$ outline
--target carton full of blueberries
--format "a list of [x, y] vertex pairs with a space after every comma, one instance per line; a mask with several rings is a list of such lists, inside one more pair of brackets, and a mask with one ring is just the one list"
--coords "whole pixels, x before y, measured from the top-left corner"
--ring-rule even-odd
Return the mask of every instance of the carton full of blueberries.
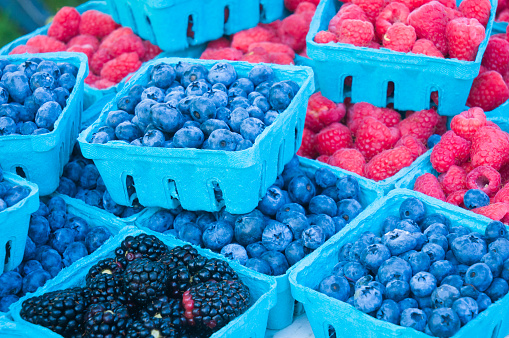
[[[301, 67], [254, 65], [246, 63], [167, 58], [152, 61], [138, 71], [124, 88], [104, 109], [96, 122], [80, 134], [79, 141], [84, 156], [93, 159], [113, 200], [120, 205], [130, 205], [135, 197], [146, 207], [175, 208], [179, 203], [187, 210], [219, 211], [224, 205], [227, 211], [238, 214], [251, 211], [293, 156], [300, 145], [308, 99], [315, 88], [311, 68]], [[126, 183], [134, 180], [136, 196], [128, 191]]]

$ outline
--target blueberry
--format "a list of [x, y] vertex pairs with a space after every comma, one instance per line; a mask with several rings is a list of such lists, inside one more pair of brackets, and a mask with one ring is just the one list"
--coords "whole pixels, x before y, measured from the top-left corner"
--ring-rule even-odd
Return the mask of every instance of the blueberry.
[[223, 91], [225, 93], [229, 92], [228, 91], [227, 87], [224, 84], [220, 83], [216, 83], [212, 85], [211, 89], [214, 90]]
[[58, 103], [54, 101], [50, 101], [43, 104], [37, 111], [35, 118], [35, 122], [39, 128], [45, 128], [49, 130], [53, 130], [54, 124], [57, 120], [62, 112], [62, 108]]
[[8, 91], [9, 91], [11, 99], [14, 101], [22, 104], [27, 97], [31, 95], [31, 91], [29, 83], [29, 80], [25, 74], [21, 71], [17, 71], [15, 72], [9, 73], [2, 76], [2, 81]]
[[308, 177], [304, 176], [297, 176], [292, 179], [288, 186], [288, 191], [291, 201], [303, 205], [307, 205], [316, 194], [316, 189], [314, 185]]
[[385, 292], [384, 294], [387, 299], [391, 299], [396, 302], [400, 301], [406, 298], [410, 295], [410, 285], [406, 281], [396, 280], [395, 280], [388, 283], [387, 283]]
[[482, 190], [476, 189], [470, 189], [465, 193], [464, 197], [464, 201], [465, 207], [471, 210], [477, 208], [489, 205], [490, 203], [490, 199], [488, 195], [484, 192]]
[[461, 325], [460, 320], [455, 312], [450, 308], [440, 308], [435, 310], [434, 310], [428, 321], [428, 326], [430, 331], [434, 336], [441, 337], [452, 337], [460, 329]]
[[351, 248], [349, 255], [349, 260], [354, 261], [360, 261], [363, 252], [369, 245], [374, 244], [381, 244], [379, 243], [375, 243], [375, 238], [377, 238], [377, 236], [373, 233], [368, 231], [363, 233], [362, 233], [358, 240], [354, 242]]
[[421, 271], [417, 273], [411, 278], [410, 283], [410, 287], [413, 294], [417, 297], [429, 297], [437, 287], [437, 281], [435, 277], [430, 273]]
[[484, 293], [479, 293], [478, 297], [477, 297], [476, 301], [478, 305], [478, 311], [479, 313], [482, 312], [488, 308], [492, 303], [491, 299]]
[[207, 140], [204, 144], [203, 148], [206, 149], [217, 150], [230, 151], [234, 151], [236, 147], [237, 143], [233, 133], [227, 130], [219, 129], [212, 132]]
[[454, 287], [450, 285], [445, 284], [438, 287], [434, 290], [431, 296], [431, 300], [433, 304], [434, 308], [450, 308], [456, 299], [460, 298], [460, 292]]
[[[66, 62], [61, 62], [63, 63], [58, 63], [57, 65], [62, 75], [66, 73], [71, 74], [76, 77], [79, 69], [78, 68], [77, 66], [71, 64]], [[42, 59], [40, 60], [32, 60], [32, 62], [39, 64], [43, 61]]]
[[254, 258], [260, 257], [263, 253], [267, 251], [267, 250], [260, 241], [255, 243], [249, 244], [250, 245], [246, 246], [246, 250], [248, 254], [249, 257]]
[[372, 244], [362, 251], [361, 258], [361, 263], [374, 273], [376, 274], [379, 268], [383, 263], [391, 257], [391, 254], [389, 250], [385, 245], [381, 244]]
[[454, 302], [452, 308], [457, 315], [462, 325], [466, 325], [470, 321], [475, 318], [478, 314], [478, 306], [477, 302], [473, 299], [469, 297], [462, 297]]
[[446, 277], [441, 281], [441, 285], [450, 285], [456, 288], [456, 289], [460, 290], [460, 294], [464, 282], [462, 277], [458, 275], [450, 275]]
[[76, 79], [74, 75], [67, 73], [63, 73], [58, 79], [58, 85], [63, 88], [64, 88], [70, 92], [71, 92], [74, 87], [76, 83]]
[[469, 267], [467, 271], [465, 278], [465, 283], [473, 285], [477, 289], [482, 292], [483, 292], [489, 287], [493, 280], [493, 275], [488, 265], [484, 263], [477, 263]]
[[429, 256], [431, 264], [432, 263], [442, 260], [445, 258], [445, 252], [443, 248], [437, 244], [432, 243], [428, 243], [423, 247], [421, 251], [425, 253]]
[[50, 225], [51, 230], [54, 231], [63, 228], [67, 220], [67, 214], [65, 211], [59, 210], [53, 210], [47, 218], [48, 221]]
[[262, 239], [262, 234], [264, 231], [264, 219], [257, 217], [246, 216], [242, 216], [236, 219], [235, 226], [235, 238], [240, 245], [246, 246], [258, 242]]
[[270, 221], [267, 225], [263, 231], [262, 236], [262, 242], [265, 247], [269, 250], [280, 251], [284, 251], [288, 245], [292, 242], [293, 236], [291, 230], [285, 225], [279, 222], [275, 221]]
[[[207, 79], [209, 71], [203, 66], [201, 65], [190, 65], [188, 66], [183, 66], [187, 68], [183, 71], [183, 72], [180, 78], [180, 81], [183, 86], [186, 87], [192, 82], [197, 81], [201, 79]], [[178, 74], [182, 71], [178, 68], [178, 64], [175, 68], [177, 76], [178, 78]]]
[[174, 217], [169, 211], [165, 210], [160, 210], [151, 216], [147, 223], [146, 222], [146, 227], [150, 229], [151, 230], [158, 232], [163, 232], [168, 230], [172, 228]]
[[160, 131], [156, 129], [152, 129], [152, 130], [147, 131], [143, 137], [142, 142], [143, 146], [156, 147], [163, 147], [165, 141], [165, 137], [163, 133]]
[[253, 270], [267, 275], [271, 275], [272, 273], [270, 266], [265, 260], [258, 258], [251, 258], [249, 259], [248, 259], [245, 265], [248, 268]]
[[159, 103], [163, 102], [165, 97], [164, 91], [158, 87], [152, 86], [153, 87], [149, 87], [144, 90], [141, 96], [141, 101], [148, 99], [153, 100]]
[[207, 78], [210, 83], [215, 84], [219, 83], [229, 87], [236, 80], [237, 76], [235, 69], [231, 64], [224, 62], [219, 62], [214, 65], [209, 71]]
[[19, 65], [18, 68], [19, 71], [23, 71], [27, 78], [31, 78], [32, 75], [37, 72], [38, 64], [38, 63], [28, 60]]
[[288, 217], [292, 217], [294, 216], [293, 212], [296, 212], [305, 215], [306, 213], [305, 209], [300, 204], [294, 203], [288, 203], [279, 209], [276, 215], [276, 220], [282, 222]]
[[12, 118], [3, 116], [4, 117], [0, 117], [0, 136], [9, 135], [16, 133], [17, 127], [15, 122]]
[[418, 199], [411, 197], [413, 198], [408, 198], [404, 201], [402, 203], [399, 210], [400, 215], [401, 219], [410, 219], [418, 223], [422, 222], [424, 220], [426, 212], [424, 204]]
[[451, 248], [455, 256], [460, 263], [470, 265], [480, 261], [481, 258], [487, 253], [487, 249], [485, 241], [477, 234], [472, 233], [472, 234], [462, 236], [455, 239], [452, 243]]
[[427, 239], [425, 235], [420, 232], [416, 232], [411, 234], [416, 240], [416, 245], [415, 250], [421, 250], [427, 242]]
[[421, 310], [416, 308], [407, 308], [402, 311], [400, 321], [400, 326], [413, 328], [415, 330], [423, 332], [426, 326], [427, 321], [427, 317], [425, 313]]
[[334, 274], [323, 279], [319, 284], [318, 291], [330, 297], [337, 299], [341, 301], [346, 301], [349, 297], [351, 290], [349, 283], [345, 277], [335, 276]]
[[502, 222], [498, 221], [491, 221], [493, 222], [489, 223], [485, 230], [485, 236], [487, 241], [490, 242], [494, 241], [499, 238], [503, 238], [507, 237], [508, 232], [506, 227]]
[[20, 299], [18, 296], [14, 295], [8, 295], [0, 299], [0, 312], [8, 312], [9, 310], [10, 305], [11, 305], [16, 302]]
[[446, 277], [458, 273], [456, 267], [450, 262], [446, 260], [439, 260], [431, 264], [431, 266], [429, 272], [434, 275], [439, 283]]
[[298, 239], [302, 238], [302, 232], [308, 228], [309, 228], [310, 224], [307, 218], [304, 214], [294, 211], [287, 211], [287, 215], [284, 219], [280, 219], [281, 223], [282, 223], [289, 227], [293, 234], [293, 238]]
[[333, 217], [332, 219], [334, 223], [335, 227], [335, 233], [339, 232], [340, 231], [345, 227], [347, 223], [346, 222], [343, 218], [339, 217]]
[[335, 234], [335, 224], [331, 217], [328, 217], [330, 216], [323, 214], [319, 214], [321, 215], [309, 215], [308, 218], [309, 224], [312, 226], [318, 226], [322, 229], [325, 236], [325, 240], [329, 239], [331, 237]]
[[368, 274], [368, 272], [360, 263], [356, 262], [348, 262], [343, 268], [343, 272], [345, 276], [349, 281], [356, 282], [361, 278], [366, 275]]
[[247, 252], [244, 247], [238, 244], [228, 244], [221, 249], [221, 254], [226, 257], [232, 260], [236, 261], [242, 265], [246, 264], [248, 260], [248, 257]]
[[30, 237], [27, 236], [25, 246], [23, 259], [25, 260], [29, 260], [34, 258], [35, 256], [36, 246], [35, 244]]
[[503, 264], [503, 260], [501, 255], [495, 252], [491, 251], [490, 250], [487, 254], [482, 257], [480, 262], [483, 263], [487, 264], [492, 272], [494, 278], [496, 278], [500, 276], [502, 272]]
[[179, 81], [180, 81], [184, 73], [190, 68], [191, 68], [191, 64], [187, 62], [185, 62], [179, 61], [175, 66], [175, 70], [176, 80]]
[[382, 238], [382, 243], [390, 250], [392, 255], [399, 255], [403, 253], [414, 249], [416, 245], [416, 240], [409, 232], [402, 230], [396, 229], [392, 231], [385, 234]]
[[79, 182], [81, 187], [85, 189], [94, 189], [97, 185], [97, 181], [100, 176], [99, 172], [94, 164], [89, 164], [84, 167], [82, 171], [82, 175], [80, 178]]
[[338, 190], [338, 200], [349, 199], [357, 199], [360, 194], [360, 188], [357, 179], [351, 176], [345, 176], [339, 178], [336, 183]]
[[265, 128], [265, 124], [263, 122], [256, 118], [252, 117], [248, 117], [241, 122], [239, 130], [240, 130], [240, 133], [245, 139], [255, 143], [256, 138], [261, 134], [262, 134]]
[[177, 131], [182, 125], [184, 123], [182, 114], [175, 108], [171, 107], [168, 104], [162, 103], [153, 105], [151, 109], [151, 114], [154, 125], [159, 129], [164, 132], [173, 133]]
[[407, 262], [400, 258], [396, 257], [392, 257], [381, 265], [378, 271], [377, 276], [378, 281], [384, 285], [393, 280], [400, 280], [404, 281], [409, 282], [412, 275], [412, 271], [411, 267]]
[[269, 67], [265, 65], [255, 65], [250, 71], [248, 75], [249, 78], [254, 85], [257, 86], [262, 83], [265, 82], [269, 81], [269, 82], [274, 80], [275, 76], [274, 71]]
[[173, 227], [178, 231], [181, 229], [184, 224], [189, 223], [195, 222], [197, 218], [196, 214], [190, 211], [183, 211], [175, 217], [173, 224]]
[[203, 94], [203, 97], [208, 99], [212, 101], [216, 107], [216, 117], [217, 115], [217, 109], [221, 107], [226, 107], [228, 103], [228, 95], [224, 92], [220, 90], [210, 90]]
[[323, 195], [319, 195], [312, 198], [309, 204], [308, 208], [311, 213], [318, 214], [325, 214], [331, 217], [336, 216], [337, 212], [337, 206], [333, 199], [327, 196]]
[[65, 225], [65, 228], [68, 228], [74, 231], [74, 235], [75, 241], [85, 241], [86, 237], [90, 230], [90, 228], [87, 222], [83, 219], [79, 217], [70, 217]]
[[359, 310], [365, 313], [370, 313], [378, 310], [381, 306], [383, 300], [382, 293], [376, 288], [372, 286], [368, 285], [369, 286], [362, 286], [355, 291], [354, 298], [354, 306]]
[[325, 236], [324, 232], [321, 227], [317, 226], [311, 226], [302, 232], [302, 239], [304, 243], [304, 246], [308, 248], [313, 250], [318, 248], [320, 246], [325, 242]]
[[509, 259], [509, 240], [505, 238], [498, 238], [489, 245], [489, 251], [494, 252], [500, 254], [502, 258], [504, 261], [508, 259]]
[[90, 229], [85, 239], [85, 243], [87, 250], [90, 254], [100, 247], [105, 242], [112, 236], [111, 232], [103, 226], [98, 226]]
[[173, 139], [173, 143], [176, 148], [200, 148], [203, 143], [204, 139], [204, 135], [202, 131], [198, 128], [194, 127], [184, 127], [176, 132]]
[[428, 149], [432, 149], [435, 145], [439, 143], [441, 139], [441, 136], [437, 134], [434, 134], [430, 136], [427, 141], [427, 145]]
[[109, 212], [118, 216], [119, 215], [123, 212], [124, 208], [123, 206], [119, 205], [115, 202], [113, 200], [110, 194], [107, 190], [103, 195], [103, 206], [105, 210]]
[[155, 115], [160, 116], [158, 115], [165, 116], [166, 109], [170, 109], [169, 105], [163, 105], [159, 104], [155, 101], [150, 99], [146, 99], [137, 104], [135, 108], [135, 113], [137, 120], [137, 124], [140, 128], [145, 129], [152, 121], [152, 107], [156, 106], [156, 111]]
[[128, 95], [121, 97], [117, 102], [117, 108], [130, 114], [134, 114], [135, 112], [136, 107], [140, 101], [136, 98], [133, 97], [129, 95]]
[[188, 87], [186, 89], [186, 95], [189, 96], [201, 96], [207, 92], [208, 88], [207, 84], [204, 83], [199, 81], [195, 81], [195, 82], [190, 83]]
[[185, 241], [195, 245], [201, 245], [202, 231], [194, 224], [190, 223], [186, 223], [179, 229], [174, 228], [178, 231], [178, 238]]
[[61, 72], [58, 66], [55, 62], [48, 60], [43, 60], [43, 61], [39, 63], [37, 70], [39, 72], [46, 72], [53, 76], [55, 78], [59, 78], [61, 74]]
[[167, 64], [161, 63], [154, 66], [151, 72], [151, 80], [154, 82], [155, 86], [165, 89], [169, 87], [176, 79], [176, 73], [174, 68]]
[[385, 299], [387, 300], [384, 300], [379, 310], [377, 311], [376, 316], [377, 319], [395, 324], [399, 324], [400, 316], [400, 310], [398, 305], [399, 304], [394, 301], [389, 299]]
[[68, 228], [60, 228], [62, 229], [58, 229], [52, 234], [50, 242], [52, 247], [61, 254], [62, 254], [69, 245], [74, 242], [74, 238], [75, 234], [73, 230]]
[[49, 211], [61, 210], [65, 211], [67, 207], [65, 202], [63, 198], [59, 196], [54, 196], [49, 200], [47, 204]]
[[22, 290], [24, 294], [28, 293], [32, 293], [36, 291], [38, 288], [43, 286], [46, 282], [47, 281], [52, 278], [50, 274], [47, 271], [43, 270], [36, 270], [34, 271], [33, 271], [23, 278], [23, 286]]
[[436, 244], [442, 247], [443, 248], [445, 252], [448, 249], [449, 245], [448, 238], [442, 235], [431, 235], [430, 237], [429, 235], [428, 242], [431, 244]]
[[42, 253], [41, 258], [41, 264], [46, 271], [50, 273], [51, 277], [55, 277], [60, 271], [63, 267], [62, 259], [61, 254], [55, 250], [51, 249], [49, 249]]
[[428, 237], [432, 236], [433, 235], [441, 235], [446, 236], [450, 233], [449, 232], [444, 224], [438, 223], [433, 223], [435, 224], [431, 224], [424, 232], [424, 234]]
[[258, 205], [258, 209], [266, 215], [271, 216], [275, 216], [278, 211], [285, 205], [286, 201], [280, 188], [276, 186], [271, 186], [267, 191], [265, 195], [261, 200]]
[[287, 260], [290, 265], [291, 266], [295, 264], [305, 257], [307, 252], [310, 252], [304, 247], [303, 242], [303, 240], [301, 239], [293, 242], [289, 244], [285, 250], [285, 256]]
[[40, 87], [49, 88], [55, 88], [55, 78], [48, 73], [46, 72], [36, 72], [31, 76], [30, 81], [30, 87], [32, 91], [34, 91], [38, 88]]
[[406, 298], [398, 303], [401, 313], [402, 312], [407, 309], [412, 308], [418, 308], [418, 303], [415, 299], [411, 298]]
[[199, 127], [206, 137], [210, 137], [208, 136], [215, 130], [222, 129], [226, 130], [230, 130], [229, 126], [224, 121], [216, 119], [209, 119], [201, 124]]
[[16, 272], [12, 271], [7, 271], [0, 275], [0, 297], [4, 297], [8, 295], [15, 294], [19, 293], [22, 287], [22, 278], [20, 274]]

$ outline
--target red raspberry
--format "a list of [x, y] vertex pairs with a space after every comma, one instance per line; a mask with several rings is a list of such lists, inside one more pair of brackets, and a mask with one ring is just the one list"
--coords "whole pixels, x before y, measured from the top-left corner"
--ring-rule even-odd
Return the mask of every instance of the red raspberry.
[[424, 144], [411, 135], [408, 135], [401, 138], [396, 142], [395, 147], [402, 146], [404, 146], [408, 148], [411, 152], [414, 159], [415, 160], [420, 156], [426, 152], [427, 150]]
[[440, 118], [439, 122], [435, 128], [434, 134], [443, 135], [447, 130], [447, 116], [440, 116]]
[[442, 189], [440, 184], [435, 176], [429, 173], [427, 173], [418, 177], [415, 182], [413, 190], [438, 199], [444, 201], [446, 200], [445, 195]]
[[93, 85], [96, 81], [98, 81], [100, 77], [96, 75], [92, 72], [89, 72], [88, 76], [85, 78], [84, 82], [89, 85]]
[[369, 21], [369, 20], [363, 10], [359, 6], [352, 4], [343, 5], [336, 15], [333, 17], [329, 23], [328, 28], [329, 31], [337, 35], [338, 35], [340, 26], [343, 21], [349, 19], [365, 21]]
[[106, 79], [99, 79], [99, 80], [92, 84], [91, 86], [97, 89], [107, 89], [117, 84], [113, 82]]
[[314, 159], [318, 154], [316, 150], [316, 135], [310, 130], [306, 128], [304, 128], [303, 132], [301, 145], [297, 153], [300, 156], [309, 158]]
[[40, 53], [57, 52], [64, 51], [67, 49], [66, 44], [54, 38], [44, 35], [38, 35], [29, 39], [26, 43], [27, 46], [37, 48]]
[[445, 56], [448, 52], [448, 46], [445, 31], [446, 33], [446, 26], [449, 20], [444, 6], [436, 1], [432, 1], [416, 9], [408, 15], [408, 23], [414, 27], [418, 38], [428, 39], [433, 42], [439, 51]]
[[377, 119], [380, 115], [380, 109], [366, 102], [362, 102], [355, 104], [349, 109], [347, 119], [347, 125], [351, 130], [355, 134], [361, 123], [362, 123], [363, 119], [369, 116], [373, 117]]
[[489, 0], [464, 0], [459, 4], [459, 9], [465, 17], [470, 18], [474, 18], [478, 20], [483, 26], [487, 26], [490, 16], [491, 4]]
[[343, 118], [346, 113], [346, 110], [344, 104], [336, 104], [330, 100], [322, 96], [320, 91], [309, 97], [305, 126], [314, 132], [318, 132], [326, 126], [330, 125], [331, 123], [338, 122]]
[[466, 61], [474, 61], [476, 58], [479, 46], [485, 37], [485, 28], [475, 19], [459, 18], [451, 21], [447, 24], [446, 35], [449, 46], [449, 58], [455, 58]]
[[509, 90], [502, 76], [497, 71], [488, 71], [481, 74], [474, 79], [467, 102], [467, 106], [472, 107], [479, 107], [486, 111], [490, 111], [495, 109], [509, 99]]
[[376, 19], [385, 5], [385, 1], [383, 0], [351, 0], [352, 3], [359, 6], [366, 14], [366, 15], [371, 22], [374, 23]]
[[486, 126], [493, 127], [499, 130], [501, 130], [501, 128], [495, 123], [489, 120], [486, 121]]
[[101, 38], [105, 37], [115, 30], [119, 26], [115, 22], [110, 15], [108, 15], [96, 10], [89, 10], [82, 14], [81, 19], [79, 26], [79, 34], [89, 34]]
[[472, 148], [471, 153], [472, 163], [474, 167], [489, 165], [498, 171], [509, 159], [509, 139], [508, 134], [496, 128], [486, 126], [479, 129], [472, 139]]
[[101, 71], [101, 77], [115, 83], [119, 82], [125, 77], [131, 73], [137, 71], [140, 67], [142, 63], [139, 59], [137, 54], [133, 52], [123, 54], [114, 59], [107, 62], [103, 67]]
[[254, 51], [248, 53], [243, 55], [240, 61], [243, 61], [253, 63], [270, 63], [270, 57], [263, 49], [264, 53], [261, 53], [255, 49]]
[[493, 220], [498, 221], [504, 219], [506, 215], [509, 211], [509, 204], [505, 203], [494, 203], [487, 206], [482, 207], [471, 210], [473, 212], [487, 217]]
[[146, 40], [142, 42], [144, 43], [143, 44], [145, 49], [145, 55], [143, 59], [141, 60], [144, 62], [151, 60], [160, 54], [162, 51], [158, 46], [151, 43], [150, 41]]
[[434, 132], [435, 128], [440, 121], [440, 117], [434, 109], [429, 109], [416, 112], [407, 118], [400, 122], [399, 127], [402, 136], [411, 135], [420, 141], [424, 143]]
[[416, 8], [421, 6], [424, 2], [423, 0], [389, 0], [389, 2], [394, 3], [394, 2], [403, 4], [411, 11], [412, 11]]
[[270, 41], [275, 37], [274, 33], [264, 28], [258, 26], [253, 28], [241, 31], [233, 35], [232, 42], [231, 46], [244, 52], [247, 52], [249, 47], [252, 43]]
[[75, 46], [76, 45], [80, 46], [89, 45], [93, 47], [94, 51], [98, 49], [99, 47], [99, 41], [95, 36], [89, 35], [77, 35], [70, 40], [67, 45], [69, 47]]
[[277, 32], [281, 24], [281, 20], [277, 20], [267, 24], [259, 23], [258, 26], [266, 29], [270, 31], [276, 36], [277, 34]]
[[393, 146], [390, 129], [373, 117], [366, 117], [355, 134], [356, 139], [355, 146], [368, 161], [376, 155], [383, 151], [388, 149]]
[[479, 189], [485, 192], [488, 196], [492, 197], [499, 191], [501, 183], [501, 176], [499, 172], [491, 167], [487, 165], [483, 165], [476, 168], [469, 173], [466, 178], [466, 183], [467, 189]]
[[65, 51], [70, 52], [78, 52], [83, 53], [87, 56], [88, 60], [91, 60], [94, 53], [94, 50], [92, 46], [91, 45], [87, 45], [79, 46], [81, 45], [77, 45], [70, 47]]
[[505, 9], [498, 15], [497, 20], [497, 21], [504, 22], [509, 22], [509, 9]]
[[486, 125], [486, 116], [481, 108], [472, 108], [454, 117], [451, 122], [451, 129], [459, 136], [471, 141], [478, 129]]
[[460, 167], [464, 169], [465, 170], [467, 174], [473, 170], [474, 168], [474, 167], [471, 162], [472, 161], [467, 161], [469, 162], [465, 162], [461, 164], [460, 163]]
[[241, 59], [243, 55], [241, 51], [234, 48], [211, 49], [207, 48], [202, 54], [200, 58], [200, 59], [217, 60], [224, 60], [237, 61]]
[[49, 36], [64, 42], [68, 42], [71, 38], [75, 36], [79, 33], [79, 29], [81, 18], [80, 13], [73, 7], [66, 7], [61, 8], [55, 15], [51, 24], [48, 30], [48, 36]]
[[268, 55], [270, 62], [270, 63], [282, 65], [294, 65], [294, 59], [290, 57], [287, 53], [281, 53], [275, 52], [277, 53], [269, 53]]
[[327, 164], [330, 157], [326, 155], [321, 155], [317, 157], [316, 160], [317, 161], [324, 163], [326, 163]]
[[390, 141], [388, 141], [392, 144], [396, 144], [399, 139], [401, 138], [401, 134], [400, 130], [396, 127], [391, 127], [389, 128], [388, 128], [390, 132], [391, 136]]
[[415, 43], [413, 47], [411, 52], [415, 54], [423, 54], [429, 56], [435, 57], [444, 58], [443, 54], [438, 50], [432, 41], [425, 39], [418, 39]]
[[317, 145], [317, 149], [320, 155], [331, 155], [339, 149], [352, 147], [352, 135], [349, 129], [345, 125], [336, 122], [325, 128], [318, 133], [316, 139]]
[[[456, 2], [455, 0], [437, 0], [448, 9], [451, 9], [456, 10], [457, 7]], [[463, 16], [463, 14], [460, 15]]]
[[9, 53], [9, 55], [19, 54], [30, 53], [39, 53], [39, 48], [37, 47], [23, 45], [19, 45], [12, 49]]
[[466, 189], [466, 182], [467, 172], [462, 168], [456, 165], [452, 165], [447, 172], [439, 176], [439, 182], [440, 182], [444, 192], [448, 195], [453, 193], [457, 191]]
[[335, 34], [328, 31], [319, 31], [315, 36], [314, 41], [317, 43], [325, 44], [330, 42], [334, 42], [334, 43], [338, 42], [337, 37]]
[[504, 203], [509, 203], [509, 185], [505, 185], [503, 188], [498, 191], [493, 200], [493, 203], [503, 202]]
[[[450, 8], [446, 6], [446, 8], [445, 9], [449, 20], [452, 20], [460, 18], [464, 18], [464, 16], [459, 10]], [[441, 0], [440, 2], [442, 2]], [[445, 4], [444, 5], [445, 7]]]
[[442, 137], [440, 141], [433, 149], [430, 160], [434, 169], [441, 173], [447, 172], [450, 167], [455, 164], [458, 165], [468, 160], [471, 143], [463, 138], [458, 136], [452, 131], [447, 131]]
[[393, 149], [386, 150], [375, 156], [365, 167], [365, 176], [376, 181], [380, 181], [393, 176], [402, 169], [409, 166], [413, 163], [413, 157], [411, 151], [405, 147], [397, 147]]
[[383, 123], [388, 127], [393, 127], [397, 125], [401, 120], [401, 115], [396, 111], [390, 108], [379, 108], [379, 113], [377, 117], [378, 120]]
[[306, 36], [309, 30], [309, 26], [310, 22], [305, 16], [297, 14], [293, 14], [283, 19], [283, 20], [278, 30], [278, 33], [282, 43], [286, 44], [291, 47], [294, 51], [298, 52], [302, 50], [306, 47]]
[[455, 192], [451, 194], [447, 197], [446, 202], [457, 206], [460, 207], [465, 208], [464, 203], [464, 197], [465, 193], [469, 190], [464, 189], [466, 190], [460, 190]]
[[89, 62], [90, 68], [95, 74], [100, 74], [103, 67], [107, 62], [113, 59], [113, 57], [108, 49], [99, 48], [99, 49], [92, 57]]
[[296, 7], [295, 14], [300, 14], [311, 13], [312, 16], [316, 10], [318, 3], [314, 4], [316, 3], [309, 2], [309, 0], [302, 2]]
[[120, 27], [116, 29], [103, 39], [102, 39], [100, 47], [105, 48], [109, 48], [114, 44], [117, 39], [124, 35], [129, 35], [134, 34], [131, 28], [127, 27]]
[[214, 49], [216, 49], [227, 48], [231, 46], [231, 42], [228, 38], [224, 37], [222, 37], [218, 39], [212, 41], [207, 44], [207, 48]]
[[248, 52], [252, 52], [255, 48], [263, 48], [268, 53], [284, 53], [288, 55], [292, 60], [295, 58], [295, 52], [287, 45], [279, 43], [267, 42], [256, 42], [258, 43], [254, 43], [249, 46]]
[[138, 57], [141, 61], [145, 54], [145, 48], [143, 42], [141, 38], [134, 34], [126, 34], [119, 37], [110, 45], [106, 46], [107, 45], [101, 46], [109, 49], [113, 57], [116, 57], [122, 54], [127, 53], [133, 52], [137, 53]]
[[374, 30], [373, 26], [370, 22], [358, 20], [347, 19], [342, 22], [340, 27], [338, 31], [338, 42], [344, 43], [351, 44], [356, 46], [363, 47], [367, 46], [372, 40], [374, 36]]
[[383, 46], [391, 50], [405, 53], [410, 52], [416, 40], [416, 35], [415, 30], [412, 26], [408, 26], [402, 23], [394, 23], [387, 31], [383, 38]]
[[292, 12], [294, 12], [301, 3], [305, 2], [309, 2], [315, 5], [316, 7], [319, 3], [319, 0], [284, 0], [284, 4], [287, 9]]
[[361, 153], [357, 149], [344, 148], [336, 151], [333, 155], [329, 157], [328, 164], [337, 167], [350, 171], [359, 175], [363, 176], [364, 167], [366, 163], [365, 159]]
[[407, 6], [401, 3], [397, 2], [391, 2], [383, 9], [377, 18], [375, 22], [375, 28], [377, 36], [380, 40], [382, 40], [387, 31], [392, 25], [396, 23], [400, 23], [407, 24], [407, 19], [410, 12]]
[[509, 42], [505, 39], [495, 37], [491, 37], [489, 41], [482, 60], [482, 65], [488, 70], [493, 70], [498, 72], [501, 74], [507, 74], [509, 67]]
[[505, 184], [509, 183], [509, 163], [505, 164], [507, 165], [502, 166], [502, 167], [499, 171], [499, 172], [501, 175], [501, 180], [502, 184], [507, 185]]

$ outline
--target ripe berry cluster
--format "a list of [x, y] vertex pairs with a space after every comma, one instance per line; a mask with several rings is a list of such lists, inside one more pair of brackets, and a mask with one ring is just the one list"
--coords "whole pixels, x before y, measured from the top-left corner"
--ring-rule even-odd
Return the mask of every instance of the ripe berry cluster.
[[426, 214], [426, 207], [419, 199], [409, 198], [401, 203], [398, 216], [389, 216], [383, 221], [379, 235], [369, 231], [365, 232], [354, 242], [343, 245], [339, 251], [338, 262], [329, 276], [323, 279], [317, 288], [320, 292], [347, 303], [355, 308], [380, 320], [421, 331], [435, 337], [452, 337], [459, 329], [508, 293], [509, 269], [509, 243], [507, 229], [502, 223], [495, 221], [487, 226], [484, 234], [477, 233], [459, 224], [453, 224], [443, 214]]

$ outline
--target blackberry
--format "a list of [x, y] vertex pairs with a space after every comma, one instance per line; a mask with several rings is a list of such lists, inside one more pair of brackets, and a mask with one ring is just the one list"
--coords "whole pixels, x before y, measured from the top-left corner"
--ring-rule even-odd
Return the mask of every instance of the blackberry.
[[127, 328], [131, 321], [129, 312], [127, 306], [117, 301], [112, 301], [110, 302], [106, 302], [94, 304], [89, 307], [85, 315], [84, 325], [85, 331], [85, 337], [90, 338], [121, 338], [126, 336]]
[[105, 274], [101, 274], [96, 278], [87, 283], [87, 287], [85, 289], [85, 294], [90, 303], [94, 304], [113, 301], [117, 300], [123, 302], [121, 303], [127, 304], [128, 300], [125, 294], [122, 281], [122, 275], [118, 276], [109, 275]]
[[179, 266], [169, 271], [169, 281], [168, 288], [171, 296], [176, 297], [180, 296], [192, 286], [209, 281], [238, 280], [238, 276], [234, 270], [224, 261], [216, 259], [210, 259], [200, 256], [189, 262], [187, 266]]
[[183, 338], [182, 332], [180, 328], [173, 327], [169, 321], [162, 318], [154, 318], [142, 317], [141, 319], [133, 322], [129, 326], [125, 338]]
[[166, 265], [169, 270], [174, 268], [178, 266], [188, 266], [189, 262], [196, 258], [200, 256], [197, 250], [190, 245], [186, 245], [182, 247], [175, 247], [168, 252], [162, 255], [158, 261]]
[[215, 282], [211, 281], [194, 286], [183, 294], [183, 303], [185, 310], [184, 314], [188, 325], [198, 330], [201, 330], [214, 332], [227, 325], [228, 323], [241, 314], [248, 308], [250, 300], [250, 290], [240, 281], [227, 281]]
[[97, 278], [103, 275], [118, 276], [123, 274], [127, 265], [127, 261], [123, 258], [107, 258], [100, 261], [93, 266], [89, 271], [86, 277], [87, 287], [91, 283]]
[[81, 332], [84, 320], [84, 315], [88, 304], [84, 295], [83, 289], [79, 288], [71, 288], [47, 293], [40, 296], [30, 298], [24, 301], [20, 313], [22, 318], [34, 324], [43, 326], [65, 337], [70, 337], [75, 336]]
[[139, 258], [147, 258], [154, 261], [160, 258], [164, 254], [168, 251], [167, 246], [159, 239], [152, 235], [145, 234], [141, 234], [135, 237], [131, 236], [127, 236], [122, 242], [120, 246], [116, 249], [115, 253], [118, 258], [124, 258], [129, 262]]
[[124, 290], [127, 296], [140, 303], [144, 303], [148, 301], [156, 298], [165, 294], [168, 280], [168, 272], [165, 265], [161, 263], [153, 261], [147, 258], [141, 258], [132, 262], [128, 265], [124, 274], [123, 281]]
[[165, 296], [161, 296], [156, 299], [151, 301], [147, 303], [145, 308], [142, 312], [148, 317], [157, 318], [162, 318], [168, 321], [172, 326], [177, 327], [183, 326], [185, 324], [186, 320], [184, 316], [184, 310], [181, 303], [181, 299], [172, 299]]

